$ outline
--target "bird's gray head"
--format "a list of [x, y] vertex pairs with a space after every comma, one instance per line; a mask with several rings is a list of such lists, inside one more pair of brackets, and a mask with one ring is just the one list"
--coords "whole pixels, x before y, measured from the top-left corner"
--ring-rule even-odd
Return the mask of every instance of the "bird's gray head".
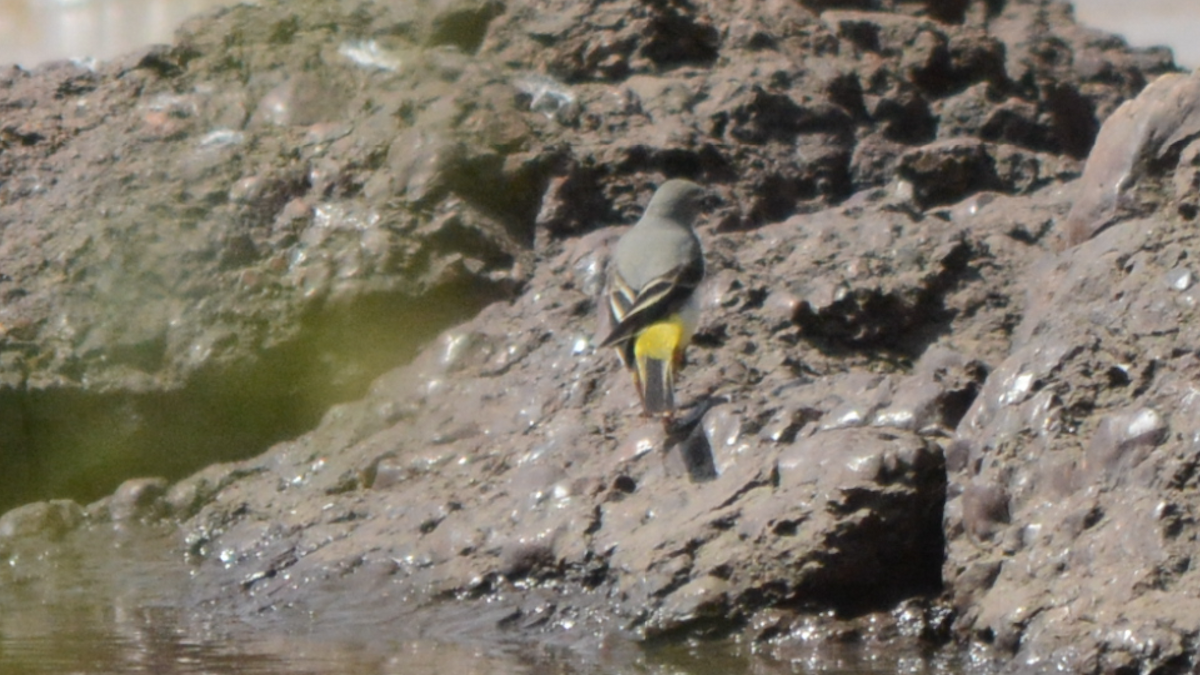
[[701, 211], [703, 199], [707, 195], [707, 191], [696, 183], [683, 179], [671, 179], [662, 184], [656, 191], [646, 209], [645, 216], [668, 218], [690, 226]]

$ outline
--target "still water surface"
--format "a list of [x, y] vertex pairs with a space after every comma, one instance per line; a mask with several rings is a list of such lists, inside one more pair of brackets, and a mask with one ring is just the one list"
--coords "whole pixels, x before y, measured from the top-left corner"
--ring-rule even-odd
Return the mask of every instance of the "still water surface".
[[501, 645], [474, 646], [426, 640], [388, 642], [384, 634], [365, 642], [320, 635], [295, 624], [283, 630], [256, 630], [189, 605], [188, 590], [192, 570], [168, 534], [143, 529], [100, 531], [84, 534], [84, 541], [66, 548], [52, 541], [7, 548], [0, 560], [0, 673], [7, 675], [134, 673], [236, 673], [249, 675], [283, 673], [562, 673], [575, 672], [529, 650]]
[[644, 650], [627, 641], [583, 649], [446, 636], [413, 638], [408, 626], [372, 624], [367, 612], [347, 612], [318, 620], [299, 613], [291, 616], [254, 618], [254, 625], [197, 606], [191, 595], [194, 565], [187, 561], [169, 528], [117, 527], [102, 525], [72, 536], [67, 543], [48, 541], [0, 541], [0, 675], [208, 674], [352, 673], [387, 675], [571, 675], [587, 673], [643, 673], [649, 675], [787, 675], [816, 672], [832, 674], [955, 673], [954, 664], [912, 659], [863, 660], [859, 652], [802, 656], [788, 661], [754, 655], [736, 642], [678, 643]]

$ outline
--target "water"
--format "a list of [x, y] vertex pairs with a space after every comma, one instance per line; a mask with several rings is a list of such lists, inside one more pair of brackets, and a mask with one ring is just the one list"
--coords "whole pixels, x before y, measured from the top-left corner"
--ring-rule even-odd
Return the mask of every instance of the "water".
[[97, 527], [68, 542], [31, 541], [0, 546], [0, 675], [144, 673], [235, 673], [244, 675], [287, 673], [497, 673], [562, 674], [578, 672], [569, 661], [532, 650], [526, 645], [474, 645], [428, 640], [389, 640], [386, 634], [361, 633], [367, 638], [356, 640], [332, 633], [315, 631], [292, 619], [271, 629], [245, 625], [232, 617], [217, 615], [189, 601], [189, 581], [194, 571], [176, 544], [170, 529]]
[[[466, 643], [424, 639], [393, 639], [388, 635], [409, 632], [353, 624], [355, 617], [344, 617], [337, 627], [320, 627], [301, 616], [266, 617], [252, 625], [205, 608], [188, 597], [195, 566], [187, 561], [170, 528], [97, 526], [62, 541], [41, 540], [0, 543], [0, 675], [234, 673], [247, 675], [289, 673], [328, 673], [341, 672], [415, 675], [425, 673], [563, 675], [586, 672], [659, 672], [707, 674], [717, 672], [684, 650], [663, 650], [656, 660], [627, 642], [612, 653], [583, 658], [522, 643]], [[722, 647], [719, 673], [749, 672], [747, 660]], [[678, 668], [689, 660], [701, 662], [701, 667]]]
[[[843, 675], [963, 672], [955, 656], [931, 657], [867, 653], [855, 647], [822, 647], [781, 658], [755, 654], [751, 646], [735, 641], [678, 641], [644, 647], [625, 639], [595, 640], [560, 635], [539, 643], [508, 638], [494, 630], [482, 637], [428, 635], [412, 625], [372, 619], [370, 611], [340, 610], [320, 616], [296, 608], [249, 616], [233, 616], [227, 607], [211, 607], [193, 597], [199, 564], [185, 555], [172, 526], [97, 524], [62, 539], [0, 540], [0, 675], [209, 674], [351, 673], [389, 675], [470, 674], [563, 675], [606, 673], [661, 675], [794, 675], [804, 673]], [[464, 622], [477, 621], [475, 610]]]

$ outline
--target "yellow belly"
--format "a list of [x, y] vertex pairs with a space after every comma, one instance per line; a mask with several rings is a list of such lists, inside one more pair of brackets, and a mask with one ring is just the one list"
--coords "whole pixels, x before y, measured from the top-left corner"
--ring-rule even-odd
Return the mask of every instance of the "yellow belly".
[[666, 362], [671, 361], [677, 361], [681, 355], [687, 339], [687, 327], [680, 315], [675, 314], [662, 321], [652, 325], [640, 333], [636, 339], [634, 349], [635, 358], [639, 360], [646, 359], [653, 359]]

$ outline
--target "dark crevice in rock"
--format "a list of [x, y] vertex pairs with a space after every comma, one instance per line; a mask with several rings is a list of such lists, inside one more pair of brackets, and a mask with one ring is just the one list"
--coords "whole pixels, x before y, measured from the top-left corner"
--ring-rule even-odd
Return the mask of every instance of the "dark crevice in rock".
[[794, 213], [797, 203], [813, 199], [819, 196], [819, 191], [814, 181], [809, 180], [801, 176], [773, 174], [763, 178], [761, 189], [757, 191], [762, 195], [750, 211], [747, 220], [751, 223], [779, 222]]
[[706, 144], [697, 149], [671, 149], [653, 150], [647, 165], [660, 168], [664, 175], [675, 177], [690, 177], [703, 180], [709, 183], [722, 183], [735, 181], [737, 177], [736, 167], [731, 164], [728, 157], [711, 144]]
[[636, 491], [637, 487], [636, 480], [629, 476], [622, 475], [615, 478], [612, 486], [615, 491], [625, 494], [631, 494]]
[[[920, 493], [929, 497], [925, 502], [926, 510], [920, 517], [923, 526], [916, 529], [894, 528], [884, 519], [875, 520], [855, 529], [848, 537], [829, 542], [831, 549], [844, 553], [823, 574], [813, 575], [790, 595], [790, 602], [802, 605], [813, 602], [835, 608], [840, 615], [853, 616], [887, 609], [906, 599], [935, 596], [943, 590], [942, 568], [945, 560], [946, 541], [942, 525], [947, 483], [944, 456], [931, 452], [917, 479], [921, 484]], [[838, 506], [848, 509], [881, 514], [897, 507], [888, 503], [888, 491], [861, 491]], [[868, 583], [868, 577], [856, 573], [863, 569], [886, 569], [887, 574]], [[867, 557], [881, 550], [890, 552], [888, 561], [873, 560], [852, 553], [859, 550]]]
[[545, 196], [545, 203], [537, 217], [537, 226], [556, 236], [580, 233], [593, 226], [596, 220], [618, 220], [601, 188], [606, 171], [590, 165], [583, 165], [564, 158], [560, 161], [564, 166], [557, 171], [557, 175], [551, 179], [551, 186]]
[[962, 24], [965, 18], [966, 11], [970, 4], [969, 0], [926, 0], [923, 4], [928, 15], [938, 21], [950, 24]]
[[920, 287], [902, 292], [889, 293], [877, 288], [855, 289], [825, 308], [815, 309], [807, 302], [800, 303], [793, 320], [824, 349], [833, 352], [883, 349], [911, 357], [918, 356], [949, 329], [955, 313], [945, 305], [945, 294], [971, 272], [969, 264], [975, 251], [963, 240], [952, 248], [941, 261], [941, 270], [923, 282]]
[[1068, 85], [1060, 84], [1048, 88], [1046, 98], [1055, 138], [1058, 142], [1058, 149], [1077, 159], [1086, 158], [1094, 143], [1100, 126], [1093, 103], [1076, 89]]
[[599, 558], [591, 558], [582, 566], [573, 570], [568, 569], [564, 576], [576, 579], [586, 589], [595, 589], [606, 583], [611, 581], [610, 569], [606, 560]]
[[717, 27], [680, 10], [679, 5], [663, 0], [656, 0], [647, 3], [651, 11], [645, 38], [639, 49], [640, 53], [659, 65], [668, 66], [688, 64], [709, 65], [716, 60], [719, 53], [720, 32]]
[[869, 116], [866, 106], [862, 84], [858, 76], [851, 74], [841, 74], [832, 79], [825, 88], [825, 92], [831, 102], [841, 107], [857, 122], [868, 120]]
[[945, 395], [939, 400], [942, 418], [947, 428], [955, 428], [967, 412], [978, 396], [982, 383], [986, 378], [986, 372], [981, 366], [976, 375], [976, 380], [968, 382], [961, 388], [946, 391]]
[[755, 84], [741, 104], [731, 108], [730, 119], [733, 125], [728, 134], [742, 143], [760, 144], [772, 141], [788, 141], [798, 134], [823, 132], [838, 134], [848, 134], [853, 128], [853, 121], [842, 107], [823, 102], [802, 105], [786, 94], [769, 91]]
[[897, 167], [897, 174], [913, 183], [915, 201], [924, 208], [956, 202], [972, 194], [991, 190], [1004, 191], [1006, 187], [1000, 179], [995, 160], [983, 143], [950, 143], [930, 146], [907, 153], [901, 158]]
[[872, 115], [882, 128], [885, 137], [896, 142], [915, 146], [932, 141], [936, 136], [938, 120], [931, 111], [926, 100], [915, 92], [904, 91], [887, 96], [878, 102]]
[[519, 170], [507, 174], [504, 169], [505, 155], [497, 153], [486, 153], [465, 160], [448, 173], [447, 186], [454, 193], [461, 196], [490, 216], [494, 216], [514, 239], [524, 245], [532, 245], [534, 234], [533, 224], [541, 204], [551, 168], [555, 161], [554, 157], [540, 158], [529, 162]]

